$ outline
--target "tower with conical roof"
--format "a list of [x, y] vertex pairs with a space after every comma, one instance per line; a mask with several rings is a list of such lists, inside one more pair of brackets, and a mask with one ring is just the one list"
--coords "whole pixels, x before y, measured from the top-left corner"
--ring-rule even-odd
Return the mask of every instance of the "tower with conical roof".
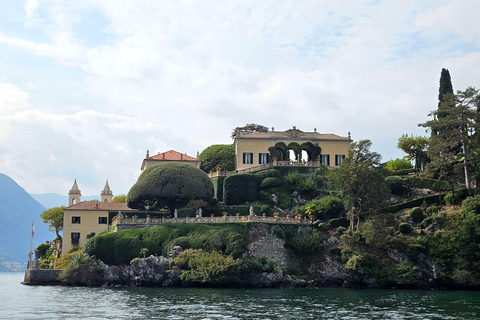
[[113, 194], [109, 187], [108, 180], [106, 180], [106, 182], [105, 186], [100, 195], [101, 195], [101, 202], [112, 202], [113, 198]]
[[70, 189], [68, 194], [69, 196], [69, 206], [71, 206], [77, 203], [81, 202], [81, 192], [79, 189], [77, 183], [75, 178], [75, 180], [71, 190]]

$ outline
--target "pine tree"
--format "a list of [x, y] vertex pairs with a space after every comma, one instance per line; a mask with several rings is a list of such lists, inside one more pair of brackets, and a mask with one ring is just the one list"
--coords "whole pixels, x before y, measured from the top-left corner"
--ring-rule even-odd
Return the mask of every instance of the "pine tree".
[[470, 167], [469, 156], [468, 152], [470, 149], [468, 145], [471, 139], [476, 119], [478, 116], [477, 110], [479, 93], [477, 89], [471, 87], [463, 91], [458, 91], [456, 95], [452, 93], [446, 93], [441, 96], [443, 100], [440, 104], [438, 109], [429, 114], [434, 116], [434, 119], [419, 125], [425, 127], [430, 128], [432, 132], [437, 132], [430, 139], [429, 146], [427, 152], [432, 161], [428, 166], [442, 179], [455, 179], [460, 180], [459, 173], [463, 170], [464, 181], [467, 188], [471, 188], [470, 177]]

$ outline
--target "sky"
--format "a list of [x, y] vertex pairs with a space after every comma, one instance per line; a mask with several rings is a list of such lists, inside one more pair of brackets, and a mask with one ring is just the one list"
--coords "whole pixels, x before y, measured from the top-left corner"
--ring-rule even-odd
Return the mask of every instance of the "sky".
[[67, 194], [75, 179], [83, 195], [98, 195], [108, 180], [114, 195], [125, 194], [136, 181], [147, 150], [152, 154], [174, 150], [194, 156], [212, 144], [231, 144], [231, 129], [250, 123], [257, 123], [282, 132], [295, 126], [301, 130], [347, 136], [350, 131], [353, 140], [370, 139], [373, 143], [371, 150], [381, 154], [383, 161], [404, 157], [404, 153], [395, 146], [401, 134], [428, 135], [418, 124], [430, 119], [428, 114], [437, 107], [441, 68], [449, 69], [454, 90], [463, 90], [470, 86], [480, 87], [480, 2], [469, 0], [341, 1], [307, 0], [263, 1], [241, 0], [220, 1], [50, 0], [0, 0], [0, 172], [8, 175], [28, 192], [34, 194], [50, 193]]

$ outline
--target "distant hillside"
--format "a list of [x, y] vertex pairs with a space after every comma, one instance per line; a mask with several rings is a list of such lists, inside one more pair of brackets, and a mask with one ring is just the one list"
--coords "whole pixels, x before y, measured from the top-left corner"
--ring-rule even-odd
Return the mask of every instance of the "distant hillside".
[[1, 221], [0, 226], [0, 271], [8, 271], [12, 268], [7, 267], [14, 261], [26, 263], [30, 246], [31, 226], [33, 220], [35, 225], [34, 247], [47, 240], [53, 240], [55, 234], [48, 231], [47, 224], [44, 224], [39, 216], [41, 212], [46, 208], [32, 198], [28, 193], [9, 177], [0, 173], [0, 217]]
[[[54, 193], [46, 193], [44, 194], [30, 194], [34, 199], [47, 209], [50, 208], [61, 206], [67, 206], [68, 204], [68, 195], [61, 195]], [[81, 200], [84, 201], [94, 200], [95, 199], [100, 200], [100, 196], [82, 196]]]

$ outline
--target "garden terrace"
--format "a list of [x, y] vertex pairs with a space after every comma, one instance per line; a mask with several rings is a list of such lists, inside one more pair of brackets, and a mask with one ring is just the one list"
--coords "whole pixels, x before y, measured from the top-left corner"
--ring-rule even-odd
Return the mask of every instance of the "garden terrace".
[[126, 229], [133, 229], [151, 227], [164, 224], [181, 223], [206, 224], [219, 223], [255, 222], [260, 223], [304, 225], [311, 225], [313, 220], [304, 218], [300, 219], [297, 219], [289, 217], [274, 217], [254, 216], [250, 215], [246, 216], [228, 216], [228, 215], [216, 217], [217, 216], [209, 217], [197, 217], [175, 218], [155, 218], [148, 216], [144, 218], [138, 218], [136, 215], [129, 218], [120, 218], [116, 217], [113, 219], [112, 228], [113, 231], [118, 231]]
[[240, 173], [252, 173], [272, 168], [277, 167], [305, 167], [314, 168], [318, 169], [320, 165], [320, 161], [291, 161], [293, 160], [287, 161], [277, 161], [273, 161], [273, 162], [252, 167], [238, 170], [234, 171], [215, 171], [208, 174], [209, 178], [221, 177], [225, 177], [233, 174]]

